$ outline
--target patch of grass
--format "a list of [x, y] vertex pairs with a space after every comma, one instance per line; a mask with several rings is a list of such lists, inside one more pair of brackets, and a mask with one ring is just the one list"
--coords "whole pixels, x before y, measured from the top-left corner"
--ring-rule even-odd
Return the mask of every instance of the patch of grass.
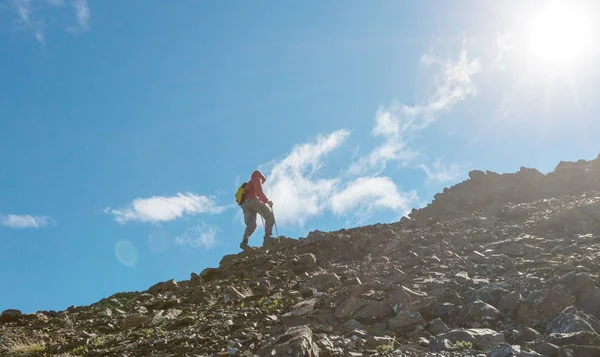
[[94, 347], [98, 348], [105, 344], [106, 342], [109, 338], [110, 337], [106, 335], [102, 335], [97, 338], [96, 339], [94, 342]]
[[394, 336], [390, 343], [378, 346], [376, 350], [380, 353], [390, 353], [394, 351], [395, 350], [396, 336]]
[[467, 351], [472, 349], [473, 345], [471, 342], [465, 341], [458, 341], [452, 345], [462, 351]]
[[147, 328], [142, 330], [142, 333], [146, 339], [150, 339], [152, 336], [152, 332], [153, 330], [149, 328]]
[[37, 342], [33, 342], [27, 341], [29, 342], [18, 342], [13, 344], [9, 347], [12, 354], [10, 355], [19, 356], [27, 356], [31, 355], [40, 354], [44, 352], [46, 348], [45, 346]]
[[267, 307], [269, 310], [273, 310], [279, 307], [280, 305], [280, 301], [278, 299], [274, 299]]
[[85, 346], [78, 346], [80, 347], [73, 348], [69, 353], [73, 355], [82, 356], [86, 354], [87, 352]]

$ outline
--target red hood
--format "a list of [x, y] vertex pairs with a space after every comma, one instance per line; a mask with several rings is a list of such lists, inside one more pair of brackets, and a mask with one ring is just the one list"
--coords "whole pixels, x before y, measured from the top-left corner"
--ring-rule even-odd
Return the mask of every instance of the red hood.
[[251, 176], [251, 180], [261, 179], [260, 180], [260, 182], [263, 183], [267, 180], [265, 179], [264, 175], [259, 171], [257, 170], [253, 172]]

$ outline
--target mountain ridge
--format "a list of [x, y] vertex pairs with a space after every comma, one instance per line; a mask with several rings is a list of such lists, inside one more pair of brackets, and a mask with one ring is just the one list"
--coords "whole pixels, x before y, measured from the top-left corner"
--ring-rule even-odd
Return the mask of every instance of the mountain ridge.
[[293, 239], [282, 237], [268, 241], [256, 251], [225, 255], [218, 267], [208, 268], [186, 280], [160, 282], [141, 292], [118, 293], [87, 306], [73, 306], [63, 311], [40, 311], [26, 315], [17, 310], [5, 310], [0, 316], [0, 356], [286, 356], [352, 356], [385, 355], [412, 356], [600, 356], [600, 290], [597, 286], [600, 263], [600, 154], [596, 159], [560, 163], [548, 175], [524, 166], [517, 173], [499, 174], [489, 171], [470, 171], [469, 178], [435, 195], [431, 203], [394, 223], [370, 225], [331, 232], [312, 231], [305, 238]]

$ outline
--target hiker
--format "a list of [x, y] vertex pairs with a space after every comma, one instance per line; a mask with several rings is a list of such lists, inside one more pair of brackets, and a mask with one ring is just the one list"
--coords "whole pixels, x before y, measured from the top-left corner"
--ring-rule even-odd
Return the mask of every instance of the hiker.
[[264, 243], [267, 239], [271, 238], [273, 226], [275, 222], [272, 210], [273, 203], [264, 195], [262, 188], [262, 184], [267, 180], [260, 171], [257, 170], [252, 173], [250, 181], [241, 185], [236, 194], [236, 200], [241, 207], [244, 215], [244, 220], [246, 227], [240, 247], [241, 249], [245, 249], [249, 248], [248, 244], [248, 240], [257, 227], [257, 213], [263, 217], [265, 226]]

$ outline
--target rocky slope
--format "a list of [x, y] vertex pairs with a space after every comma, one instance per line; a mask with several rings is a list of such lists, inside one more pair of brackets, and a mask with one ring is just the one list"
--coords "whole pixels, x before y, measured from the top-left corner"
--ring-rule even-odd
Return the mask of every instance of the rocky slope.
[[272, 240], [256, 251], [225, 256], [218, 267], [191, 274], [190, 280], [161, 282], [142, 292], [119, 293], [89, 306], [73, 307], [61, 312], [45, 311], [24, 315], [13, 309], [0, 314], [0, 356], [373, 356], [556, 356], [583, 357], [600, 356], [600, 197], [600, 157], [595, 160], [559, 164], [554, 172], [545, 175], [535, 170], [523, 168], [514, 174], [471, 171], [470, 179], [444, 191], [430, 205], [393, 224], [381, 224], [328, 233], [315, 231], [305, 238]]

